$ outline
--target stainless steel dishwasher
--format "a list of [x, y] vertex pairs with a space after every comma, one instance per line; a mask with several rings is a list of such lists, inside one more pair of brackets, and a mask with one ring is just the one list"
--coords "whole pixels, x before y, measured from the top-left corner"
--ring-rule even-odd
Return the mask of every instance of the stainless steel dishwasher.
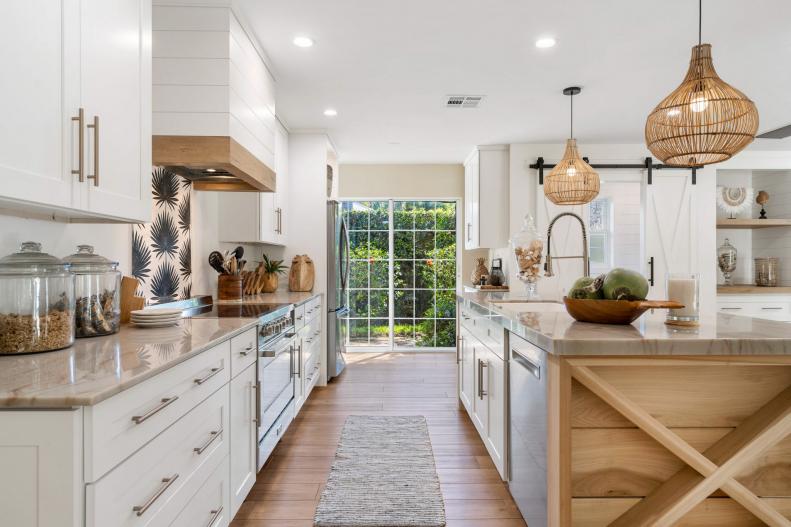
[[509, 332], [509, 449], [510, 455], [508, 484], [510, 492], [529, 527], [547, 527], [547, 407], [546, 352]]

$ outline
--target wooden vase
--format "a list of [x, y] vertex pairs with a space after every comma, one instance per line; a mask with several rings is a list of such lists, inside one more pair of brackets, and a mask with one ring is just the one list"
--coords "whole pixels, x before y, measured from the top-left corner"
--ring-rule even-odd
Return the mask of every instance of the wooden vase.
[[265, 273], [263, 277], [262, 290], [263, 293], [272, 293], [276, 291], [278, 287], [279, 283], [278, 273]]
[[293, 292], [309, 292], [313, 289], [315, 277], [315, 269], [313, 261], [306, 255], [298, 255], [293, 258], [289, 276], [289, 290]]
[[242, 277], [238, 275], [229, 275], [223, 274], [218, 276], [218, 292], [217, 296], [219, 300], [237, 300], [242, 298]]

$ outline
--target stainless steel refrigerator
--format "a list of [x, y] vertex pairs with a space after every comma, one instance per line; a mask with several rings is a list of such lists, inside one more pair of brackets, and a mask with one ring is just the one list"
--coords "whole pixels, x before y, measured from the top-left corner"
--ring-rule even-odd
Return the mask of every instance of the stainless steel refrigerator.
[[341, 373], [346, 364], [344, 356], [347, 336], [347, 322], [349, 311], [347, 304], [347, 289], [350, 273], [350, 253], [349, 236], [342, 212], [342, 204], [336, 201], [329, 201], [327, 205], [328, 224], [328, 251], [327, 304], [328, 308], [327, 329], [328, 340], [327, 345], [327, 377], [328, 381]]

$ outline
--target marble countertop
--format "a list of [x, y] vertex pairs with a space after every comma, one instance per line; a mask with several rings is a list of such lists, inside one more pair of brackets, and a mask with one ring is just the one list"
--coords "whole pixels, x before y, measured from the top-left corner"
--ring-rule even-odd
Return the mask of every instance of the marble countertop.
[[125, 326], [116, 334], [104, 337], [77, 339], [72, 347], [63, 350], [34, 354], [0, 356], [0, 407], [31, 408], [63, 408], [94, 405], [218, 344], [254, 326], [258, 320], [253, 318], [181, 319], [178, 326], [154, 329]]
[[702, 320], [700, 326], [692, 328], [669, 326], [664, 323], [666, 310], [649, 311], [631, 325], [606, 325], [576, 322], [565, 310], [540, 312], [530, 311], [512, 313], [499, 307], [492, 301], [505, 300], [512, 302], [520, 299], [514, 295], [498, 293], [464, 292], [457, 295], [461, 302], [477, 316], [487, 317], [550, 353], [561, 355], [710, 355], [718, 356], [739, 355], [791, 355], [791, 324], [743, 316], [718, 313]]

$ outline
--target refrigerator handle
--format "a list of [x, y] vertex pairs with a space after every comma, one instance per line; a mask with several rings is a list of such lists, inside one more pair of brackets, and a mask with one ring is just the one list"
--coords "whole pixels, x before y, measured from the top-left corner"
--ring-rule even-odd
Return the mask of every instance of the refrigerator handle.
[[350, 240], [348, 231], [346, 225], [345, 220], [341, 217], [341, 238], [340, 242], [343, 246], [342, 252], [339, 256], [340, 262], [339, 262], [341, 274], [341, 285], [342, 291], [344, 294], [349, 280], [350, 266]]

